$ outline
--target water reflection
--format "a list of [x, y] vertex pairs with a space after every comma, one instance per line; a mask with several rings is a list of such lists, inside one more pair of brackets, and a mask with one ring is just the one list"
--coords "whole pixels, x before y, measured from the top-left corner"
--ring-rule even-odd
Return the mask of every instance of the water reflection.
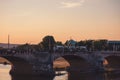
[[116, 72], [102, 73], [81, 73], [78, 71], [73, 72], [69, 72], [69, 73], [65, 71], [57, 72], [57, 75], [54, 77], [50, 77], [36, 76], [21, 76], [11, 75], [10, 77], [9, 73], [10, 67], [9, 65], [7, 66], [0, 65], [0, 80], [120, 80], [120, 72]]
[[18, 76], [12, 75], [11, 78], [11, 80], [53, 80], [53, 77], [46, 77], [40, 76], [42, 77], [38, 76]]
[[68, 80], [68, 72], [66, 71], [56, 71], [56, 75], [53, 80]]
[[40, 76], [42, 77], [38, 76], [10, 76], [13, 78], [10, 80], [120, 80], [120, 75], [119, 77], [120, 73], [82, 73], [82, 74], [78, 72], [79, 73], [73, 72], [71, 73], [67, 73], [58, 75], [54, 77], [46, 77]]
[[[20, 76], [16, 75], [11, 75], [11, 80], [68, 80], [68, 76], [67, 75], [69, 74], [65, 73], [62, 73], [62, 74], [54, 76], [54, 77], [40, 76], [32, 76], [26, 75], [22, 76], [24, 75], [18, 75]], [[62, 70], [62, 72], [63, 72], [63, 71]]]

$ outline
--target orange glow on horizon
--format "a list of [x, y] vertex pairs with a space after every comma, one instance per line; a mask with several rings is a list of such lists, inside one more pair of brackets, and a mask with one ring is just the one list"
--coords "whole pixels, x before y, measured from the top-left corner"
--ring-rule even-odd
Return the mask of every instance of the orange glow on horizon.
[[[42, 38], [47, 35], [51, 35], [54, 36], [55, 40], [58, 41], [62, 41], [63, 43], [71, 38], [77, 41], [89, 39], [101, 39], [116, 40], [120, 40], [120, 8], [120, 1], [118, 0], [111, 0], [113, 1], [105, 0], [86, 0], [83, 2], [79, 2], [76, 0], [73, 1], [73, 3], [72, 2], [72, 0], [70, 0], [71, 2], [69, 6], [64, 4], [60, 4], [61, 2], [68, 3], [68, 1], [64, 2], [64, 0], [37, 0], [10, 0], [4, 0], [6, 1], [1, 0], [0, 3], [0, 43], [7, 43], [7, 39], [8, 33], [10, 36], [10, 43], [15, 43], [20, 44], [29, 43], [36, 44], [42, 41]], [[74, 3], [78, 4], [76, 5], [72, 5]]]

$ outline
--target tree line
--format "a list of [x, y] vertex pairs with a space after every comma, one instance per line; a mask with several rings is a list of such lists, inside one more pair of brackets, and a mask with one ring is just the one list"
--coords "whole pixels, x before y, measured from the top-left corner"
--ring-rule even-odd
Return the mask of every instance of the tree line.
[[[57, 45], [60, 46], [69, 46], [67, 44], [68, 40], [64, 43], [63, 43], [60, 41], [55, 41], [54, 36], [53, 36], [48, 35], [44, 37], [41, 42], [35, 45], [26, 43], [26, 44], [18, 46], [16, 49], [21, 50], [28, 51], [32, 50], [37, 51], [48, 51], [53, 52], [53, 47]], [[109, 46], [110, 47], [107, 43], [109, 41], [106, 39], [102, 39], [100, 40], [85, 40], [77, 41], [75, 45], [75, 47], [80, 46], [85, 46], [86, 47], [88, 51], [100, 51], [105, 50], [103, 51], [110, 50]]]

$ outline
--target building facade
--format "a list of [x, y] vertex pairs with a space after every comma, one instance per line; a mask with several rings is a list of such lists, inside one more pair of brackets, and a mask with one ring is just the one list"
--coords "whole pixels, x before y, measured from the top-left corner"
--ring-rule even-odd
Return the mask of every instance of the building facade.
[[120, 51], [120, 41], [108, 41], [107, 45], [108, 43], [108, 50], [113, 51]]

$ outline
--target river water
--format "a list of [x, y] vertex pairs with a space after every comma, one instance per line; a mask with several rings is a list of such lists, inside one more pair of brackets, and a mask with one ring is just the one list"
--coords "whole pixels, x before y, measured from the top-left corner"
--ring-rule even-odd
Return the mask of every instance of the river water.
[[[116, 72], [118, 73], [86, 73], [82, 74], [84, 73], [75, 72], [69, 73], [65, 71], [61, 71], [61, 73], [60, 71], [61, 75], [57, 75], [57, 76], [51, 78], [49, 77], [44, 77], [40, 76], [42, 77], [38, 76], [13, 76], [9, 75], [9, 73], [11, 66], [9, 65], [4, 65], [0, 64], [0, 80], [120, 80], [120, 73]], [[56, 73], [58, 73], [57, 71]]]

